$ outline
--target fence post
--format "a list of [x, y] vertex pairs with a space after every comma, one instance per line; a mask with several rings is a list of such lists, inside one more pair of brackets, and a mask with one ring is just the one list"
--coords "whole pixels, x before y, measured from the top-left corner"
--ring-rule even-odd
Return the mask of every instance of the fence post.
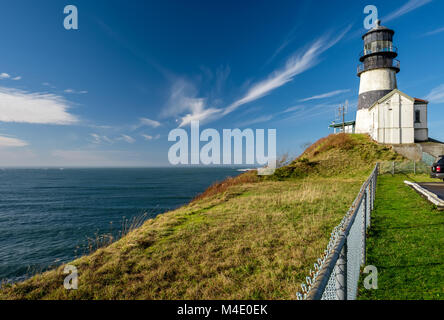
[[395, 173], [395, 163], [393, 160], [392, 165], [392, 175], [396, 174]]
[[416, 161], [414, 161], [414, 173], [416, 176]]
[[347, 239], [345, 239], [345, 242], [341, 251], [338, 259], [335, 266], [336, 282], [336, 295], [338, 300], [347, 300], [347, 244]]

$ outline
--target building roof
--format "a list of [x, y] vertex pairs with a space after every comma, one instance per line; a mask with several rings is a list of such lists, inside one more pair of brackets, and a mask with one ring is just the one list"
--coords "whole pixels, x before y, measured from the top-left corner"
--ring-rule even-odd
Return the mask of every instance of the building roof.
[[417, 98], [414, 98], [415, 102], [420, 102], [421, 103], [428, 104], [429, 102], [429, 101]]
[[394, 30], [388, 28], [384, 26], [381, 26], [381, 20], [377, 20], [376, 23], [376, 25], [362, 36], [362, 40], [363, 39], [369, 34], [375, 32], [385, 31], [390, 33], [393, 34], [395, 33]]
[[427, 104], [430, 103], [426, 100], [423, 100], [418, 98], [414, 98], [406, 94], [398, 89], [394, 89], [389, 93], [378, 100], [372, 105], [367, 109], [369, 110], [371, 109], [378, 104], [382, 103], [391, 97], [396, 93], [397, 93], [403, 96], [409, 100], [415, 103], [416, 102]]

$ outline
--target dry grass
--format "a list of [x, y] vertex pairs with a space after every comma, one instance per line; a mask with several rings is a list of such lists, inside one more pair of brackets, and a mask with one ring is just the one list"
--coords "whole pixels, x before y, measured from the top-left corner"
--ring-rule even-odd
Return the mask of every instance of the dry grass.
[[[302, 178], [281, 180], [259, 179], [252, 171], [212, 186], [188, 205], [150, 220], [118, 241], [70, 263], [79, 269], [79, 290], [67, 290], [63, 289], [63, 267], [36, 276], [26, 281], [0, 290], [0, 299], [295, 299], [295, 294], [312, 264], [325, 248], [332, 228], [339, 222], [353, 200], [373, 163], [369, 161], [360, 169], [361, 174], [347, 175], [333, 174], [324, 176], [309, 174]], [[324, 148], [321, 143], [306, 152], [307, 161], [321, 163], [326, 159], [339, 159], [344, 150], [339, 142], [332, 142], [333, 147], [313, 155], [316, 150]], [[331, 143], [327, 138], [323, 143]]]
[[319, 154], [329, 150], [333, 148], [350, 149], [357, 143], [353, 140], [349, 134], [339, 133], [341, 134], [332, 134], [326, 137], [320, 139], [316, 142], [307, 148], [304, 152], [299, 158], [313, 157]]
[[297, 159], [303, 159], [305, 158], [316, 159], [319, 155], [322, 159], [327, 160], [326, 154], [331, 150], [336, 151], [340, 150], [342, 155], [346, 155], [355, 160], [365, 160], [367, 163], [373, 160], [377, 161], [382, 160], [400, 160], [404, 158], [393, 151], [391, 147], [374, 143], [368, 135], [354, 134], [347, 134], [342, 133], [338, 134], [332, 134], [319, 140], [304, 151], [304, 153]]
[[375, 163], [384, 160], [403, 160], [402, 156], [396, 153], [389, 147], [377, 144], [371, 141], [369, 137], [365, 135], [335, 134], [321, 139], [308, 148], [303, 154], [287, 166], [277, 169], [274, 178], [279, 179], [314, 177], [343, 177], [341, 178], [360, 176], [371, 171]]
[[197, 195], [192, 201], [193, 202], [219, 194], [226, 192], [230, 187], [237, 185], [249, 183], [259, 182], [260, 180], [258, 176], [256, 170], [252, 170], [239, 175], [235, 177], [230, 177], [221, 182], [217, 182], [213, 184], [209, 187], [202, 193]]

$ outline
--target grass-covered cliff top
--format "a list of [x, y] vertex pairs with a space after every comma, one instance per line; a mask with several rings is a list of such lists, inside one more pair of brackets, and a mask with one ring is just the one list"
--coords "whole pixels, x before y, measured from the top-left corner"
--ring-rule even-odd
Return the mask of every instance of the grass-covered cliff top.
[[388, 148], [372, 142], [367, 136], [338, 134], [329, 136], [313, 144], [297, 159], [286, 166], [278, 169], [273, 177], [259, 177], [252, 171], [213, 186], [189, 204], [150, 220], [118, 241], [89, 255], [68, 263], [77, 267], [79, 274], [79, 290], [65, 290], [63, 284], [65, 276], [62, 266], [0, 290], [0, 299], [295, 299], [298, 290], [313, 263], [325, 248], [332, 228], [340, 222], [377, 160], [393, 160], [402, 158]]

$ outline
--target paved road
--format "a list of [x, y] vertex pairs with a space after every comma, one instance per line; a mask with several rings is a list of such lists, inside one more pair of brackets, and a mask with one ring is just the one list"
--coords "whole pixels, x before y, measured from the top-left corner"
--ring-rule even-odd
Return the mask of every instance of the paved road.
[[438, 197], [444, 200], [444, 183], [442, 182], [433, 182], [428, 183], [419, 183], [420, 186], [426, 189], [431, 192], [435, 193]]

